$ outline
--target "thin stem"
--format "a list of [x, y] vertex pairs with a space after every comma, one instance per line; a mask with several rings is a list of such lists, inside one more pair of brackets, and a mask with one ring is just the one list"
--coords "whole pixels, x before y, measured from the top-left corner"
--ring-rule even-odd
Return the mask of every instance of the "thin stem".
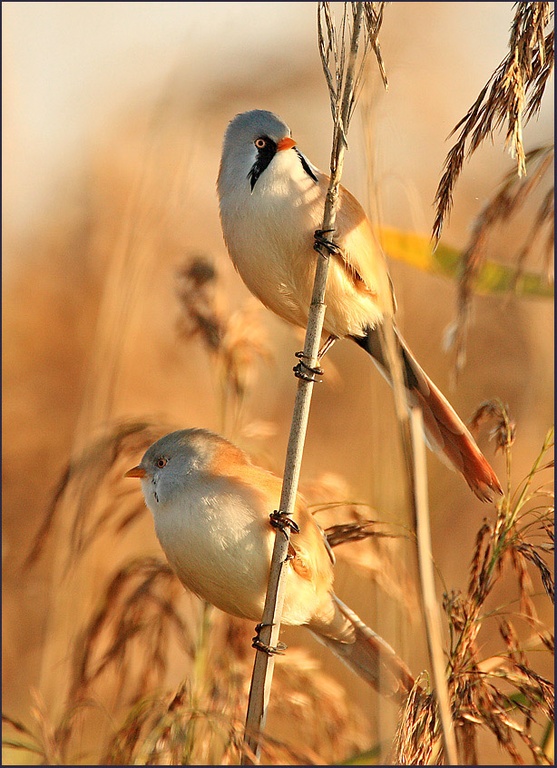
[[[330, 182], [325, 202], [322, 230], [334, 230], [342, 169], [354, 87], [354, 75], [361, 33], [363, 28], [363, 3], [355, 3], [354, 18], [343, 90], [337, 93], [337, 102], [341, 108], [333, 110], [334, 124]], [[290, 516], [294, 513], [304, 444], [314, 382], [299, 378], [286, 459], [279, 511]], [[259, 650], [255, 657], [246, 722], [245, 743], [248, 748], [242, 757], [242, 764], [252, 764], [259, 761], [261, 749], [260, 735], [265, 723], [274, 666], [274, 656]], [[287, 527], [285, 531], [278, 530], [275, 539], [266, 598], [261, 625], [260, 638], [263, 643], [272, 647], [277, 645], [284, 597], [285, 581], [285, 567], [290, 535]], [[326, 307], [324, 301], [329, 261], [328, 253], [324, 251], [318, 256], [303, 353], [304, 359], [310, 367], [316, 367]], [[344, 12], [346, 21], [347, 6]]]
[[458, 765], [458, 759], [443, 652], [443, 646], [439, 606], [436, 598], [433, 565], [433, 560], [428, 502], [427, 478], [425, 448], [423, 438], [423, 417], [420, 407], [413, 407], [410, 414], [410, 426], [413, 450], [412, 455], [413, 461], [414, 495], [419, 568], [427, 641], [440, 719], [446, 762], [450, 765]]

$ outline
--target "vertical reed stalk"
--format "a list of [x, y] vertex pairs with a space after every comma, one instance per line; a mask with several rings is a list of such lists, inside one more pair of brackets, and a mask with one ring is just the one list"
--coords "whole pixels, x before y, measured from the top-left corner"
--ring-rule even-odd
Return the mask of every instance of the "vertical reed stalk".
[[[355, 92], [359, 77], [357, 70], [358, 53], [361, 35], [364, 28], [364, 2], [354, 3], [352, 30], [347, 58], [345, 54], [345, 38], [343, 33], [340, 59], [336, 57], [336, 88], [333, 84], [324, 49], [321, 31], [321, 13], [331, 22], [328, 3], [320, 3], [318, 7], [319, 32], [323, 66], [330, 90], [334, 123], [330, 169], [331, 175], [325, 203], [322, 230], [334, 231], [347, 134], [356, 96]], [[314, 381], [311, 376], [308, 380], [299, 378], [286, 459], [280, 505], [280, 512], [291, 517], [294, 511]], [[245, 738], [247, 748], [243, 758], [243, 765], [258, 762], [260, 753], [260, 735], [265, 723], [274, 665], [273, 655], [260, 650], [256, 653], [247, 712]], [[278, 529], [275, 539], [266, 598], [261, 624], [260, 640], [267, 646], [277, 647], [284, 596], [284, 579], [290, 532], [287, 526], [284, 531]], [[324, 301], [328, 269], [328, 252], [322, 247], [317, 258], [316, 271], [303, 352], [303, 358], [311, 369], [317, 367], [319, 348], [326, 308]], [[345, 3], [342, 30], [344, 34], [347, 24], [347, 4]], [[327, 27], [329, 34], [335, 28], [333, 24]]]
[[413, 463], [415, 518], [420, 582], [428, 649], [441, 727], [446, 763], [450, 765], [458, 765], [458, 758], [454, 727], [452, 719], [446, 669], [443, 653], [443, 643], [439, 605], [436, 598], [429, 512], [425, 447], [423, 437], [423, 417], [420, 407], [413, 407], [410, 414], [410, 428], [413, 452]]

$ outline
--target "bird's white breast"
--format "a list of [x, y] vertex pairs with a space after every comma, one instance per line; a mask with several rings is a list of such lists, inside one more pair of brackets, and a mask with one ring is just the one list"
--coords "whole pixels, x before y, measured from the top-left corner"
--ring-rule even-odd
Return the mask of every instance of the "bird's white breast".
[[154, 516], [156, 533], [170, 563], [184, 585], [204, 599], [229, 613], [259, 621], [262, 612], [266, 589], [272, 545], [272, 530], [268, 521], [269, 509], [263, 514], [255, 505], [261, 503], [249, 489], [235, 487], [234, 482], [223, 478], [219, 481], [212, 480], [209, 487], [200, 475], [186, 484], [179, 500], [171, 504], [150, 504]]
[[[224, 237], [232, 260], [250, 291], [270, 309], [288, 322], [305, 327], [312, 295], [317, 257], [313, 248], [315, 230], [322, 226], [325, 192], [322, 174], [318, 183], [307, 174], [294, 150], [279, 151], [259, 178], [252, 192], [248, 183], [234, 184], [231, 178], [221, 180], [221, 219]], [[364, 335], [368, 326], [373, 326], [381, 319], [385, 301], [391, 294], [385, 267], [366, 269], [365, 279], [369, 281], [369, 293], [359, 289], [340, 258], [330, 260], [325, 302], [327, 306], [324, 327], [325, 332], [339, 337]], [[375, 263], [366, 223], [363, 229], [359, 228], [366, 216], [360, 206], [344, 206], [342, 195], [337, 220], [343, 234], [339, 244], [347, 256], [354, 250], [371, 264]]]
[[278, 153], [259, 178], [252, 192], [247, 184], [224, 193], [221, 198], [221, 218], [224, 236], [231, 258], [247, 286], [267, 307], [294, 324], [305, 324], [310, 299], [316, 260], [313, 250], [313, 233], [319, 225], [319, 217], [322, 213], [319, 187], [305, 172], [294, 152], [287, 151]]

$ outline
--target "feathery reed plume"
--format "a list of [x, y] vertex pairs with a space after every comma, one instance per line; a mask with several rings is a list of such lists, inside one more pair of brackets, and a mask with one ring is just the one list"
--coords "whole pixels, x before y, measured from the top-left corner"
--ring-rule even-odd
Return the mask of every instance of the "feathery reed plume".
[[522, 135], [524, 125], [538, 113], [546, 86], [553, 68], [554, 52], [554, 32], [545, 30], [553, 17], [552, 4], [545, 2], [518, 2], [512, 24], [508, 53], [482, 90], [472, 106], [451, 132], [451, 136], [460, 130], [457, 140], [449, 152], [444, 164], [444, 170], [435, 195], [436, 213], [432, 233], [435, 244], [439, 241], [445, 219], [450, 212], [452, 205], [453, 191], [466, 159], [474, 153], [486, 138], [506, 124], [506, 144], [516, 159], [518, 176], [526, 174], [526, 160]]
[[243, 405], [257, 378], [259, 362], [273, 360], [266, 330], [260, 321], [261, 305], [255, 300], [250, 298], [237, 310], [229, 314], [222, 308], [224, 303], [217, 270], [208, 258], [198, 254], [189, 260], [177, 270], [177, 294], [180, 304], [181, 312], [177, 326], [179, 335], [184, 339], [199, 338], [215, 363], [220, 385], [221, 432], [232, 434], [239, 431]]
[[[553, 508], [547, 483], [534, 487], [540, 473], [552, 466], [545, 461], [553, 446], [553, 430], [547, 436], [529, 474], [513, 492], [508, 478], [508, 492], [499, 505], [495, 522], [485, 521], [477, 533], [466, 592], [453, 591], [445, 593], [444, 605], [448, 623], [449, 639], [447, 671], [452, 710], [461, 760], [466, 764], [478, 764], [477, 735], [480, 728], [489, 731], [514, 763], [522, 764], [524, 759], [519, 748], [520, 741], [536, 764], [551, 764], [551, 756], [544, 747], [553, 719], [554, 696], [552, 683], [538, 672], [529, 659], [529, 650], [553, 652], [553, 637], [538, 617], [532, 597], [533, 589], [532, 576], [537, 573], [548, 597], [553, 601], [554, 581], [547, 560], [553, 548], [552, 526]], [[443, 762], [439, 747], [440, 738], [437, 715], [430, 694], [415, 690], [410, 694], [400, 721], [394, 745], [395, 763], [405, 765]], [[497, 419], [496, 429], [502, 449], [508, 457], [507, 471], [510, 475], [511, 449], [514, 438], [514, 426], [506, 408], [498, 402], [483, 405], [478, 412], [479, 420], [490, 414]], [[499, 600], [495, 609], [488, 601], [503, 575], [516, 581], [519, 597], [519, 609], [511, 619], [510, 604]], [[488, 658], [483, 657], [480, 635], [487, 620], [497, 621], [503, 645], [501, 652]], [[518, 621], [534, 632], [527, 641], [522, 640], [514, 625]]]
[[[347, 70], [347, 50], [346, 41], [350, 20], [345, 8], [339, 27], [336, 25], [329, 2], [319, 2], [318, 7], [318, 44], [322, 67], [328, 87], [333, 121], [339, 120], [342, 97]], [[385, 2], [365, 2], [363, 6], [363, 13], [367, 34], [363, 39], [354, 63], [353, 86], [346, 91], [348, 99], [346, 106], [346, 117], [349, 124], [363, 84], [366, 60], [370, 46], [374, 53], [383, 84], [387, 87], [387, 76], [381, 53], [378, 36], [382, 25]], [[343, 142], [347, 145], [347, 125], [342, 127]]]
[[[508, 221], [526, 201], [534, 190], [548, 175], [553, 166], [554, 146], [543, 146], [526, 153], [524, 160], [527, 176], [520, 178], [513, 171], [505, 177], [496, 192], [485, 204], [472, 224], [471, 237], [461, 256], [461, 269], [458, 282], [457, 317], [447, 330], [445, 336], [446, 347], [454, 349], [455, 361], [455, 376], [461, 372], [466, 362], [466, 342], [470, 321], [475, 281], [486, 260], [486, 242], [496, 226]], [[540, 243], [543, 255], [543, 271], [548, 281], [552, 279], [551, 258], [553, 254], [554, 224], [554, 185], [550, 186], [544, 195], [521, 247], [515, 257], [516, 267], [513, 282], [513, 289], [518, 292], [525, 264], [536, 244]]]
[[126, 509], [125, 500], [126, 494], [107, 499], [103, 496], [104, 507], [101, 516], [92, 519], [91, 512], [108, 480], [119, 480], [122, 456], [129, 461], [165, 433], [164, 426], [155, 427], [147, 422], [125, 422], [111, 427], [105, 435], [86, 448], [82, 455], [70, 461], [62, 473], [45, 514], [43, 522], [36, 536], [25, 562], [26, 567], [33, 565], [42, 552], [48, 536], [51, 531], [63, 500], [66, 494], [74, 494], [74, 514], [70, 535], [69, 562], [83, 553], [116, 517], [115, 529], [122, 531], [143, 511], [143, 505], [137, 505], [137, 498], [132, 510]]
[[367, 504], [350, 500], [351, 493], [345, 480], [334, 473], [325, 473], [309, 483], [304, 484], [302, 491], [305, 498], [311, 501], [308, 508], [324, 531], [331, 548], [338, 548], [335, 553], [339, 560], [347, 563], [367, 578], [401, 607], [407, 620], [414, 622], [418, 600], [414, 581], [405, 564], [407, 552], [406, 547], [413, 543], [413, 535], [404, 527], [379, 520], [380, 515]]
[[[238, 428], [242, 404], [256, 381], [258, 362], [272, 358], [264, 327], [258, 322], [259, 304], [250, 300], [229, 316], [224, 309], [218, 271], [205, 255], [194, 255], [178, 269], [176, 294], [180, 310], [176, 329], [179, 337], [186, 340], [198, 339], [216, 362], [221, 398], [219, 405], [221, 411], [222, 431], [226, 432], [227, 415], [230, 410], [233, 415], [231, 430]], [[27, 566], [32, 565], [40, 554], [66, 494], [74, 494], [74, 513], [71, 532], [71, 559], [84, 552], [109, 523], [118, 520], [117, 526], [123, 529], [144, 512], [144, 506], [136, 503], [133, 509], [126, 511], [125, 494], [114, 496], [113, 501], [102, 499], [103, 511], [100, 516], [92, 516], [91, 511], [108, 476], [118, 477], [119, 469], [114, 467], [117, 457], [128, 457], [132, 458], [162, 436], [171, 427], [155, 426], [148, 422], [125, 422], [108, 427], [107, 434], [88, 447], [75, 459], [70, 461], [61, 476], [26, 561]]]
[[197, 336], [209, 351], [218, 351], [224, 332], [224, 321], [217, 307], [216, 298], [217, 271], [209, 259], [203, 255], [194, 255], [176, 271], [177, 285], [176, 293], [182, 310], [179, 317], [177, 330], [179, 335], [187, 339]]

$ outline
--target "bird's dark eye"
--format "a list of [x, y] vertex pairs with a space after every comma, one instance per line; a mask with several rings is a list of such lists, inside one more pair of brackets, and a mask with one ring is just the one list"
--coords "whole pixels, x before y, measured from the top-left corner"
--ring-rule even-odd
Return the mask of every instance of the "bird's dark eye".
[[254, 143], [255, 147], [260, 150], [265, 148], [267, 144], [267, 142], [264, 138], [260, 137], [260, 138], [256, 139]]
[[167, 457], [161, 456], [155, 461], [155, 465], [159, 468], [161, 468], [165, 467], [168, 461]]

